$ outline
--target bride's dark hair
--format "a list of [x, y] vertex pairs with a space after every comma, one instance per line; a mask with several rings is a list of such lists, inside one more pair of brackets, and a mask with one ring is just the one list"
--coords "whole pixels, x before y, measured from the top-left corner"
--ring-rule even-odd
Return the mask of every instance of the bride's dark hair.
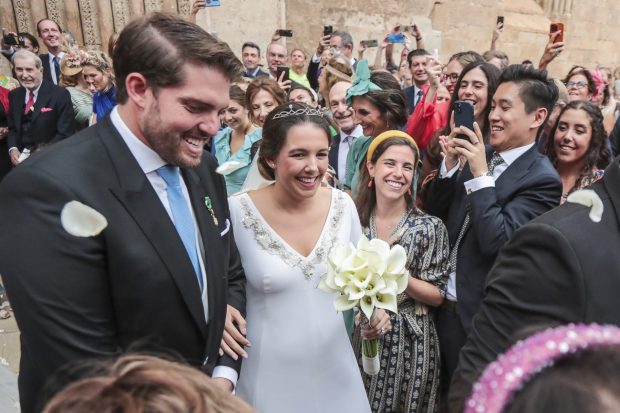
[[268, 161], [276, 158], [284, 145], [289, 131], [292, 127], [303, 124], [308, 123], [315, 125], [324, 131], [328, 144], [331, 143], [331, 136], [328, 122], [320, 112], [303, 103], [290, 102], [277, 107], [268, 115], [263, 127], [262, 134], [262, 138], [257, 162], [259, 171], [262, 177], [269, 180], [275, 180], [274, 170], [269, 166]]

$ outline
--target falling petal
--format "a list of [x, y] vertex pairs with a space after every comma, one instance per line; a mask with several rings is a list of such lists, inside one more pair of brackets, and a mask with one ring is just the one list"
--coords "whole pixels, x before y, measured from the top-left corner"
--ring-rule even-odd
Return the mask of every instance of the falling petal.
[[586, 190], [580, 190], [573, 193], [566, 198], [567, 202], [575, 203], [583, 205], [590, 208], [589, 218], [594, 222], [600, 222], [602, 218], [603, 210], [604, 209], [603, 204], [600, 198], [597, 193], [593, 190], [584, 189]]
[[105, 217], [100, 213], [94, 209], [84, 204], [77, 201], [71, 201], [64, 206], [61, 212], [61, 223], [64, 229], [70, 234], [77, 237], [90, 237], [98, 235], [101, 231], [107, 227], [108, 223]]
[[223, 175], [227, 175], [247, 165], [247, 164], [242, 162], [236, 161], [229, 161], [224, 163], [217, 167], [216, 172], [219, 174]]

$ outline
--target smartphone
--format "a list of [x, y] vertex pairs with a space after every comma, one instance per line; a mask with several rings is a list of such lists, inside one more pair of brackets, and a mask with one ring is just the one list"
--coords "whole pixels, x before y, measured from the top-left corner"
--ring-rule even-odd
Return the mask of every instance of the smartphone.
[[404, 33], [411, 33], [412, 31], [412, 26], [410, 25], [403, 25], [405, 26], [401, 26], [401, 31]]
[[374, 47], [378, 47], [378, 40], [374, 39], [372, 40], [364, 40], [363, 43], [367, 48]]
[[497, 21], [496, 25], [498, 26], [500, 31], [503, 31], [504, 27], [504, 16], [497, 16]]
[[279, 31], [278, 29], [278, 34], [283, 37], [293, 37], [293, 31], [288, 29], [280, 29]]
[[564, 24], [560, 22], [550, 23], [550, 34], [553, 33], [560, 31], [561, 33], [555, 38], [554, 43], [563, 42], [564, 28]]
[[286, 81], [289, 80], [290, 68], [288, 67], [282, 66], [278, 66], [277, 69], [277, 80], [279, 80], [282, 73], [284, 73], [284, 77], [283, 77], [282, 81]]
[[388, 43], [396, 44], [397, 43], [403, 43], [405, 42], [405, 38], [404, 34], [400, 33], [393, 33], [388, 35]]
[[12, 35], [5, 35], [3, 38], [3, 42], [7, 45], [15, 46], [18, 45], [19, 42], [17, 37]]
[[324, 25], [323, 34], [323, 36], [328, 36], [332, 34], [333, 32], [333, 26], [331, 25]]
[[[457, 100], [453, 104], [454, 117], [455, 127], [464, 126], [473, 131], [474, 115], [474, 107], [472, 103], [468, 101]], [[458, 134], [457, 138], [469, 140], [469, 136], [462, 134]]]

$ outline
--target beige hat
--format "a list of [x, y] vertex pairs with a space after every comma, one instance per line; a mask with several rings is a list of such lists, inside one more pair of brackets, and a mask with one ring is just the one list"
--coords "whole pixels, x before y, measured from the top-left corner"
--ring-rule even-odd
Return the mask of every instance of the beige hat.
[[61, 73], [66, 76], [73, 76], [77, 74], [82, 72], [80, 57], [78, 55], [70, 53], [66, 53], [61, 60], [60, 67]]

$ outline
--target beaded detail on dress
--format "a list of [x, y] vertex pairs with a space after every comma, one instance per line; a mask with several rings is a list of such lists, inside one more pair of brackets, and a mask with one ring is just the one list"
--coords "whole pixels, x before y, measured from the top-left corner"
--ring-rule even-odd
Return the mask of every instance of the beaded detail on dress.
[[271, 230], [264, 227], [262, 220], [251, 209], [247, 201], [244, 197], [249, 195], [245, 194], [240, 200], [244, 215], [242, 221], [245, 229], [251, 229], [257, 242], [261, 248], [270, 254], [277, 256], [292, 268], [297, 268], [301, 269], [307, 281], [311, 281], [314, 275], [314, 268], [316, 264], [326, 260], [328, 254], [334, 245], [340, 224], [345, 208], [344, 198], [342, 193], [339, 190], [333, 198], [334, 205], [330, 209], [327, 225], [322, 234], [318, 244], [308, 257], [304, 257], [286, 245], [279, 239], [275, 237]]

